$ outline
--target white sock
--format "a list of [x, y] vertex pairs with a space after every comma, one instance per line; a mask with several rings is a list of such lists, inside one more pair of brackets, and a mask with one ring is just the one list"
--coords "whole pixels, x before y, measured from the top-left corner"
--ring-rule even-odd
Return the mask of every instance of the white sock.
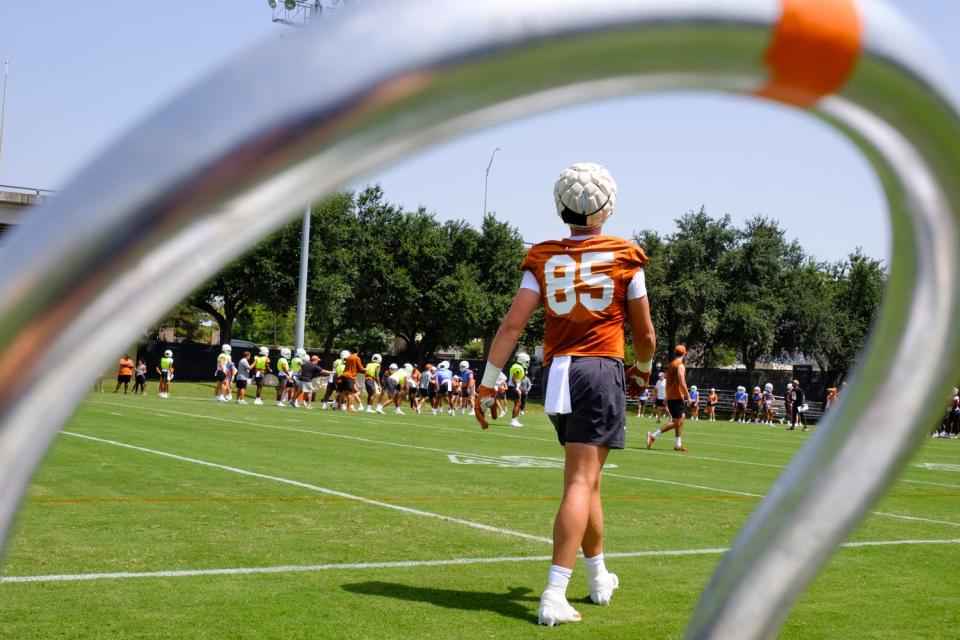
[[599, 576], [607, 573], [604, 562], [604, 557], [603, 553], [601, 553], [591, 558], [583, 558], [588, 571], [588, 576], [590, 579], [594, 579]]
[[662, 435], [662, 431], [659, 429], [657, 429], [653, 434], [653, 438], [658, 438]]
[[680, 437], [677, 437], [675, 440], [675, 446], [678, 447], [682, 446], [682, 441]]
[[564, 596], [572, 573], [572, 569], [567, 568], [556, 565], [551, 565], [548, 573], [547, 590], [557, 591]]

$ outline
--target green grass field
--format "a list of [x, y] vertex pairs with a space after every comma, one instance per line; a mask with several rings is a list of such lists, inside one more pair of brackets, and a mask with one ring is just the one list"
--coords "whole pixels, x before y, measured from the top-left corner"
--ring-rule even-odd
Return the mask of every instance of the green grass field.
[[[211, 386], [174, 383], [172, 399], [91, 394], [67, 425], [36, 476], [22, 508], [0, 570], [0, 638], [679, 638], [705, 582], [742, 524], [808, 434], [757, 425], [689, 422], [684, 439], [692, 453], [674, 453], [667, 437], [648, 452], [642, 439], [653, 421], [630, 418], [627, 450], [612, 453], [604, 477], [608, 567], [621, 576], [621, 588], [608, 608], [587, 603], [586, 570], [579, 563], [567, 594], [583, 615], [582, 623], [551, 629], [536, 626], [536, 606], [545, 581], [551, 527], [560, 492], [562, 452], [544, 415], [529, 411], [520, 430], [501, 423], [482, 433], [471, 416], [386, 416], [213, 403]], [[793, 610], [781, 634], [782, 638], [958, 638], [960, 629], [960, 441], [928, 440], [902, 479], [849, 541], [859, 544], [841, 549]]]

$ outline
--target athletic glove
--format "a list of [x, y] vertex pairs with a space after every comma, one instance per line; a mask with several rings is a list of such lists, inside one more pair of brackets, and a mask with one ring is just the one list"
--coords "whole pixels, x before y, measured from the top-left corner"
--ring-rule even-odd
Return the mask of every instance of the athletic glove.
[[499, 416], [499, 407], [497, 403], [495, 389], [491, 387], [480, 385], [477, 389], [475, 407], [475, 416], [482, 429], [487, 429], [489, 424], [485, 417], [485, 412], [489, 407], [492, 420], [496, 420]]
[[649, 380], [652, 369], [645, 372], [640, 372], [635, 363], [626, 372], [625, 376], [628, 382], [628, 385], [638, 385], [642, 393], [642, 389], [649, 385]]

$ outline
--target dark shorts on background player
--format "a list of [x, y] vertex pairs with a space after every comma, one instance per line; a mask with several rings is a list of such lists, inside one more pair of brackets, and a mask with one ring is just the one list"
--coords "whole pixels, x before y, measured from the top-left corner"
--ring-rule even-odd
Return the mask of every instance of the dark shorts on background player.
[[[624, 372], [623, 363], [616, 359], [601, 357], [574, 357], [571, 362], [568, 375], [572, 413], [549, 416], [554, 426], [561, 446], [568, 442], [622, 449], [625, 445], [626, 410]], [[550, 367], [546, 367], [543, 374], [543, 389], [548, 388]]]
[[472, 397], [475, 393], [475, 389], [471, 388], [465, 388], [467, 389], [462, 388], [460, 392], [460, 396], [465, 398]]
[[685, 416], [685, 410], [684, 401], [680, 399], [675, 400], [667, 399], [667, 406], [670, 414], [673, 419], [678, 419]]
[[655, 400], [655, 406], [658, 407], [664, 407], [665, 405], [664, 400], [660, 398], [659, 398]]
[[397, 390], [398, 384], [396, 380], [392, 378], [388, 377], [384, 381], [384, 387], [386, 391], [389, 395], [393, 395]]
[[337, 386], [338, 391], [351, 393], [356, 390], [356, 381], [353, 379], [345, 376], [341, 376], [338, 381]]
[[117, 382], [120, 383], [127, 383], [131, 380], [131, 376], [129, 375], [118, 375], [117, 378]]
[[237, 390], [238, 389], [246, 389], [248, 381], [245, 379], [241, 379], [237, 378], [235, 382]]
[[224, 371], [222, 370], [217, 370], [215, 373], [215, 379], [218, 381], [222, 381], [225, 379], [226, 375]]
[[506, 398], [510, 400], [518, 401], [520, 399], [520, 395], [516, 387], [508, 387], [506, 394]]
[[376, 386], [375, 382], [371, 379], [365, 379], [364, 384], [366, 392], [369, 396], [374, 396], [377, 392]]

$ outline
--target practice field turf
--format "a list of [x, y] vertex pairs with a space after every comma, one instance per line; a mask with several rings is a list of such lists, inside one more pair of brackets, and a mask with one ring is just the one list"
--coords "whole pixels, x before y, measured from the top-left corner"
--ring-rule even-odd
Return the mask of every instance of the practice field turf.
[[[92, 393], [66, 426], [36, 476], [22, 508], [0, 571], [0, 638], [679, 638], [702, 588], [743, 522], [808, 435], [778, 427], [689, 422], [683, 441], [693, 452], [674, 453], [670, 436], [646, 451], [643, 438], [654, 422], [630, 417], [627, 450], [612, 453], [604, 475], [608, 568], [621, 576], [621, 587], [608, 608], [587, 602], [586, 569], [579, 561], [567, 595], [584, 616], [581, 623], [550, 629], [536, 626], [536, 608], [548, 565], [552, 522], [560, 494], [562, 452], [544, 415], [529, 411], [522, 428], [510, 428], [504, 418], [484, 433], [470, 416], [387, 416], [213, 402], [210, 386], [174, 383], [172, 399]], [[833, 559], [793, 610], [780, 636], [787, 638], [960, 638], [960, 442], [930, 439], [890, 493]]]

